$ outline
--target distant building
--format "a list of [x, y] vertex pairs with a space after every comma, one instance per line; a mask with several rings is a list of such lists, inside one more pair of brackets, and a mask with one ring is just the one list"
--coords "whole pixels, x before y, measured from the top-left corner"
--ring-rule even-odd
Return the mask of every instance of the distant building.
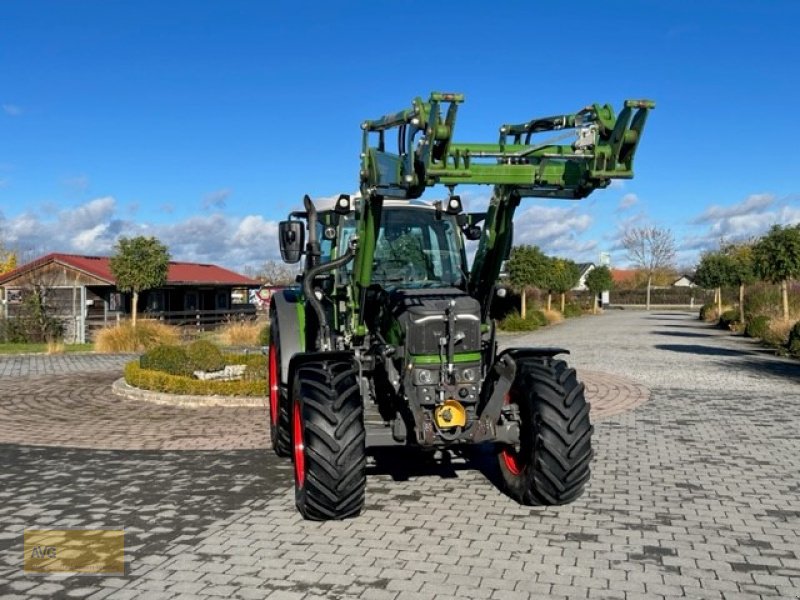
[[697, 286], [691, 277], [687, 275], [683, 275], [671, 284], [672, 287], [688, 287], [693, 288]]
[[579, 263], [578, 265], [580, 272], [580, 276], [578, 284], [571, 289], [574, 291], [585, 291], [588, 289], [586, 285], [586, 276], [597, 266], [593, 263]]
[[639, 271], [636, 269], [611, 269], [611, 273], [613, 282], [616, 287], [620, 286], [625, 287], [633, 287], [636, 283], [639, 276]]
[[[52, 253], [18, 267], [0, 276], [0, 317], [13, 318], [20, 312], [26, 294], [37, 288], [45, 292], [47, 305], [53, 316], [59, 318], [65, 324], [65, 339], [69, 341], [84, 341], [90, 338], [92, 330], [117, 321], [131, 313], [131, 295], [119, 291], [110, 269], [110, 258], [104, 257]], [[249, 303], [236, 304], [233, 298], [248, 298], [247, 290], [260, 287], [260, 282], [213, 264], [170, 262], [166, 285], [140, 293], [137, 312], [143, 316], [160, 319], [180, 325], [190, 324], [200, 326], [211, 324], [233, 316], [255, 315], [255, 307]]]

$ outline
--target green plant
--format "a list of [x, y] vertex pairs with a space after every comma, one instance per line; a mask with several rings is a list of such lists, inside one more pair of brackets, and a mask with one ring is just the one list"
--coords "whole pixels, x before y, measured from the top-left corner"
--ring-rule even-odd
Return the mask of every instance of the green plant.
[[711, 321], [715, 319], [717, 312], [717, 306], [713, 303], [706, 303], [700, 308], [699, 315], [699, 319], [705, 321]]
[[268, 346], [270, 341], [270, 327], [268, 323], [261, 328], [258, 337], [258, 345], [263, 346]]
[[788, 340], [788, 349], [791, 355], [795, 357], [800, 358], [800, 321], [796, 322], [790, 332]]
[[110, 259], [110, 270], [116, 280], [117, 287], [120, 291], [132, 293], [132, 304], [131, 319], [133, 327], [136, 327], [138, 299], [141, 291], [162, 286], [167, 280], [170, 256], [167, 247], [154, 237], [137, 236], [133, 238], [120, 237], [114, 249], [114, 254]]
[[[504, 331], [521, 332], [533, 331], [539, 328], [541, 325], [539, 318], [530, 316], [527, 318], [522, 318], [517, 312], [513, 312], [502, 320], [499, 324], [500, 329]], [[541, 311], [534, 311], [532, 312], [541, 314]]]
[[185, 352], [194, 370], [203, 371], [217, 371], [223, 369], [225, 365], [225, 361], [222, 353], [218, 347], [211, 342], [206, 340], [198, 340], [191, 343], [186, 347]]
[[748, 322], [745, 328], [745, 335], [752, 338], [761, 339], [768, 337], [769, 331], [769, 326], [770, 318], [765, 315], [757, 315]]
[[570, 318], [582, 316], [583, 312], [580, 306], [576, 304], [570, 303], [571, 304], [566, 304], [563, 313], [565, 318]]
[[190, 359], [186, 351], [183, 347], [170, 345], [162, 345], [149, 350], [139, 358], [139, 365], [144, 369], [158, 371], [174, 375], [189, 376], [194, 370]]
[[267, 381], [266, 377], [262, 379], [225, 381], [205, 381], [168, 373], [162, 371], [146, 369], [141, 366], [139, 361], [132, 361], [125, 366], [124, 373], [125, 381], [130, 385], [143, 389], [167, 393], [180, 394], [203, 395], [238, 396], [265, 396], [267, 392]]
[[738, 319], [739, 315], [737, 310], [727, 310], [721, 314], [719, 319], [718, 326], [723, 329], [730, 330], [737, 330], [740, 322]]
[[756, 273], [759, 277], [772, 283], [780, 284], [781, 289], [782, 311], [783, 320], [788, 322], [790, 315], [788, 284], [788, 280], [800, 276], [800, 224], [793, 226], [786, 226], [774, 225], [767, 234], [754, 245], [752, 252], [753, 263]]

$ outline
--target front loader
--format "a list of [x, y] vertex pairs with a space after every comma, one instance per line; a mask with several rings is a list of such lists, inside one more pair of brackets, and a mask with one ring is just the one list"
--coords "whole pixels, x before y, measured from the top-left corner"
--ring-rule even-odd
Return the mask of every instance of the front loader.
[[[359, 197], [344, 195], [315, 203], [306, 195], [303, 208], [278, 225], [281, 254], [286, 263], [306, 262], [298, 287], [273, 295], [270, 307], [269, 385], [270, 427], [274, 452], [294, 462], [296, 506], [305, 519], [341, 519], [358, 515], [364, 506], [367, 447], [395, 444], [425, 450], [493, 443], [505, 491], [522, 504], [565, 504], [579, 497], [590, 476], [592, 426], [583, 386], [555, 348], [514, 348], [498, 353], [492, 307], [493, 298], [504, 293], [496, 281], [512, 245], [514, 211], [524, 197], [581, 199], [615, 179], [633, 177], [633, 160], [652, 101], [628, 100], [617, 115], [610, 105], [591, 105], [577, 112], [501, 126], [497, 144], [454, 142], [457, 109], [464, 99], [460, 94], [432, 93], [428, 100], [415, 99], [412, 108], [363, 123]], [[493, 185], [493, 193], [486, 212], [465, 212], [455, 187], [468, 184]], [[441, 184], [449, 190], [445, 200], [429, 203], [418, 200], [427, 188]], [[466, 241], [479, 242], [470, 268], [466, 256]], [[540, 134], [555, 134], [557, 138], [539, 141]]]

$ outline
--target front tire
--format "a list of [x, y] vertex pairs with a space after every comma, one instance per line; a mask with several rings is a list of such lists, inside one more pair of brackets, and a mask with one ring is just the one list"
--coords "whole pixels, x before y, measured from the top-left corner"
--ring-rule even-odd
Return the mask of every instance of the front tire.
[[591, 437], [593, 430], [589, 417], [590, 406], [585, 397], [583, 384], [578, 382], [575, 371], [562, 360], [548, 357], [520, 360], [516, 377], [506, 401], [517, 405], [520, 418], [520, 443], [514, 447], [505, 445], [498, 446], [498, 461], [503, 483], [508, 494], [524, 505], [559, 505], [571, 502], [581, 495], [590, 477], [590, 464], [592, 456]]
[[293, 388], [292, 424], [296, 506], [303, 517], [310, 520], [336, 520], [359, 515], [364, 505], [366, 481], [366, 451], [362, 401], [357, 370], [351, 361], [320, 361], [303, 364], [296, 371]]

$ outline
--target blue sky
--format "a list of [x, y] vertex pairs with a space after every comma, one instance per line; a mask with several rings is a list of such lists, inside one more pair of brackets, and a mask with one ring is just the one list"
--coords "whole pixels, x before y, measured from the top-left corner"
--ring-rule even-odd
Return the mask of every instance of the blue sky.
[[[800, 45], [797, 41], [798, 2], [677, 1], [388, 3], [380, 2], [193, 2], [37, 1], [2, 2], [0, 15], [0, 241], [28, 256], [51, 250], [107, 254], [119, 235], [155, 234], [167, 243], [175, 259], [217, 262], [238, 269], [277, 257], [275, 225], [307, 193], [316, 197], [356, 191], [361, 120], [408, 107], [412, 98], [436, 90], [464, 92], [456, 134], [458, 141], [495, 141], [499, 124], [576, 110], [592, 102], [619, 104], [627, 97], [657, 100], [638, 153], [635, 179], [602, 191], [581, 202], [528, 200], [518, 209], [517, 241], [542, 245], [545, 251], [579, 260], [596, 260], [600, 251], [610, 251], [615, 265], [627, 264], [618, 239], [626, 226], [649, 223], [671, 228], [678, 240], [680, 264], [689, 266], [703, 249], [761, 233], [771, 224], [800, 222], [800, 149], [794, 118], [800, 102]], [[463, 188], [475, 208], [488, 199], [489, 187]]]

